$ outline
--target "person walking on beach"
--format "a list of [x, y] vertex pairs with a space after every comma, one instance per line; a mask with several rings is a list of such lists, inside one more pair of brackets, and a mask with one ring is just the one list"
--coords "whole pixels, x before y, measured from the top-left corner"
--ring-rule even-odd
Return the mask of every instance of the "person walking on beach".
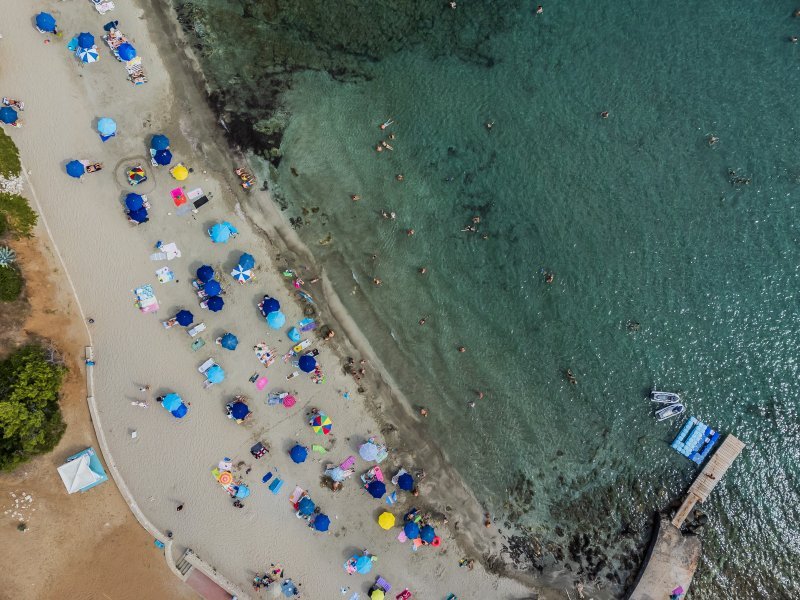
[[183, 510], [185, 504], [181, 503], [176, 507], [176, 511], [179, 512]]

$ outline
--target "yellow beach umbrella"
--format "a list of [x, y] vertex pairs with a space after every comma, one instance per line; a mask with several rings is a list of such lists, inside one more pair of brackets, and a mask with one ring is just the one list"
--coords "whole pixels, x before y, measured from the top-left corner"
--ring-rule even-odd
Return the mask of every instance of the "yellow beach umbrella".
[[381, 528], [388, 530], [392, 528], [395, 524], [395, 517], [392, 513], [388, 512], [384, 512], [378, 517], [378, 522]]
[[174, 167], [171, 171], [172, 176], [177, 180], [181, 181], [186, 179], [189, 174], [188, 169], [184, 165], [180, 164]]
[[370, 596], [370, 600], [384, 600], [385, 598], [385, 592], [382, 590], [377, 589], [379, 590], [374, 590]]

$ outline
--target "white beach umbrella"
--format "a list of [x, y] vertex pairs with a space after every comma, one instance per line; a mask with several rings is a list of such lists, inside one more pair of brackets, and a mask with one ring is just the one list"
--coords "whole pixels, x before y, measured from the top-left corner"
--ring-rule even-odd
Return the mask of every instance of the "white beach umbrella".
[[99, 55], [96, 48], [82, 48], [78, 51], [77, 55], [80, 60], [85, 63], [91, 63], [95, 62], [99, 59]]

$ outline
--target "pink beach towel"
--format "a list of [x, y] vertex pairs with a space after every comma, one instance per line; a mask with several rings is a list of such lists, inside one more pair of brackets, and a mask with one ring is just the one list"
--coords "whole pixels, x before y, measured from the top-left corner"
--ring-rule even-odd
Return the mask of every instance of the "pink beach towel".
[[175, 206], [178, 207], [186, 203], [187, 199], [182, 189], [183, 188], [176, 188], [171, 191], [171, 195]]
[[299, 487], [298, 485], [292, 493], [289, 499], [289, 502], [293, 505], [298, 503], [301, 496], [302, 496], [303, 490], [300, 486]]
[[355, 457], [351, 455], [340, 464], [339, 467], [344, 470], [346, 470], [350, 469], [354, 466], [355, 462]]
[[405, 543], [408, 539], [404, 531], [401, 530], [400, 534], [397, 536], [397, 540], [401, 543]]

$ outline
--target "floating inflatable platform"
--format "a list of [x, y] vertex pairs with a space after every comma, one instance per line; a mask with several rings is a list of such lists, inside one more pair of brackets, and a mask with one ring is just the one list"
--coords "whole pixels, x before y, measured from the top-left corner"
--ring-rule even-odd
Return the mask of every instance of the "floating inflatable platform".
[[705, 460], [720, 437], [720, 433], [714, 430], [710, 427], [693, 416], [688, 419], [671, 445], [671, 447], [681, 454], [699, 465]]

